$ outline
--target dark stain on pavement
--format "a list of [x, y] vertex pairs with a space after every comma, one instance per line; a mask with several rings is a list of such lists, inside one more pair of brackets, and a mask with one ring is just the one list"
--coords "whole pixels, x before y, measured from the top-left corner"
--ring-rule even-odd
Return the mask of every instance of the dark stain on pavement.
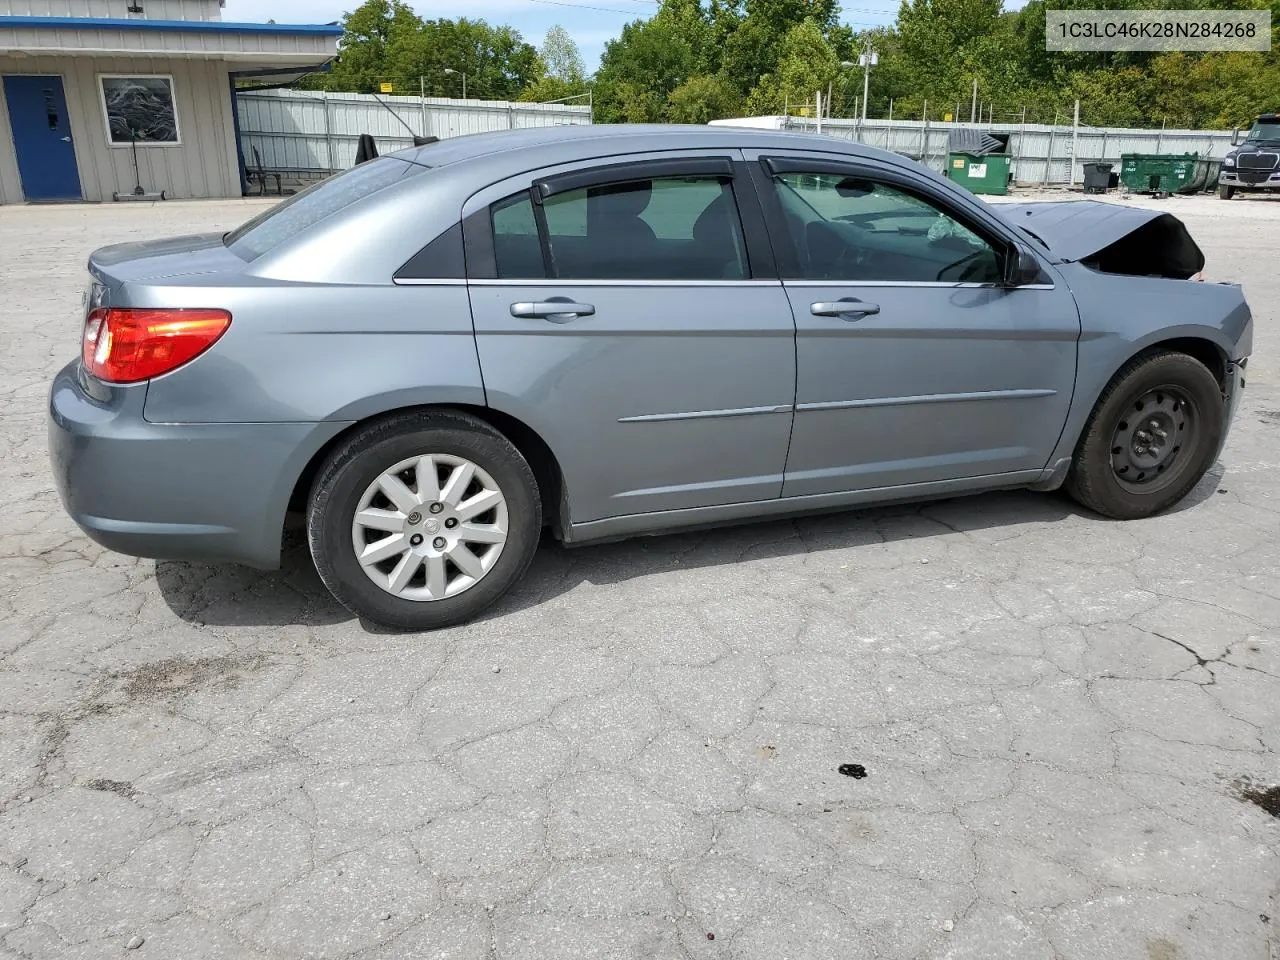
[[1257, 806], [1275, 818], [1280, 818], [1280, 786], [1273, 786], [1265, 788], [1254, 785], [1248, 782], [1242, 782], [1238, 788], [1240, 798]]
[[94, 779], [84, 784], [88, 788], [94, 790], [114, 793], [126, 799], [133, 799], [137, 794], [132, 782], [106, 779]]

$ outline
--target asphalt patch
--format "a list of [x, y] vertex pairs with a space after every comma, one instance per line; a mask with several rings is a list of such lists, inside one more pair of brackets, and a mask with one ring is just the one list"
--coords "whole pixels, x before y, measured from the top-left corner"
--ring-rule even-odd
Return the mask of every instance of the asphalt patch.
[[178, 657], [143, 665], [117, 676], [121, 691], [129, 699], [141, 699], [182, 692], [212, 683], [234, 683], [246, 670], [258, 665], [262, 658], [243, 658], [221, 657], [194, 660]]

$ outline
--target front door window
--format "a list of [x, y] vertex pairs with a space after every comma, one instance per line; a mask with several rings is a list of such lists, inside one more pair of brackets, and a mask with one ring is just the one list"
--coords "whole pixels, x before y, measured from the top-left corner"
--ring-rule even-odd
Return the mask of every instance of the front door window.
[[794, 247], [799, 279], [816, 280], [886, 282], [959, 282], [994, 283], [1000, 280], [1000, 257], [991, 243], [929, 199], [888, 184], [857, 176], [823, 173], [783, 173], [772, 178]]

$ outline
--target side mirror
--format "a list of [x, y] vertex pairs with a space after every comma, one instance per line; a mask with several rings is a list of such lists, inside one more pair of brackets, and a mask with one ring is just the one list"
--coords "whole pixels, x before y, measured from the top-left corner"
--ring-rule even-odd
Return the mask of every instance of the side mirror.
[[1239, 135], [1240, 131], [1238, 127], [1232, 129], [1231, 146], [1239, 146]]
[[1028, 249], [1020, 245], [1014, 245], [1005, 259], [1003, 282], [1003, 286], [1013, 288], [1035, 283], [1041, 277], [1041, 268], [1039, 262]]
[[846, 177], [837, 184], [835, 189], [838, 196], [849, 199], [858, 199], [874, 193], [875, 186], [871, 181], [854, 177]]

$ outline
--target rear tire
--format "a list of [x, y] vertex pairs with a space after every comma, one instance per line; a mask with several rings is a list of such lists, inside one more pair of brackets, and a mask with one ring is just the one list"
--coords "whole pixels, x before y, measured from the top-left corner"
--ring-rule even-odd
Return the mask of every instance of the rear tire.
[[1235, 191], [1234, 187], [1227, 185], [1219, 185], [1218, 190], [1218, 195], [1220, 199], [1227, 200], [1232, 200]]
[[1162, 351], [1138, 356], [1123, 367], [1101, 394], [1078, 443], [1066, 488], [1071, 497], [1096, 512], [1114, 519], [1137, 519], [1157, 514], [1181, 500], [1200, 481], [1216, 457], [1224, 430], [1225, 410], [1220, 384], [1203, 364], [1186, 354]]
[[359, 430], [330, 453], [317, 474], [308, 502], [307, 529], [311, 555], [322, 581], [338, 601], [362, 618], [404, 631], [431, 630], [471, 620], [497, 601], [523, 576], [536, 550], [542, 526], [541, 502], [534, 474], [516, 446], [479, 418], [452, 411], [402, 413]]

